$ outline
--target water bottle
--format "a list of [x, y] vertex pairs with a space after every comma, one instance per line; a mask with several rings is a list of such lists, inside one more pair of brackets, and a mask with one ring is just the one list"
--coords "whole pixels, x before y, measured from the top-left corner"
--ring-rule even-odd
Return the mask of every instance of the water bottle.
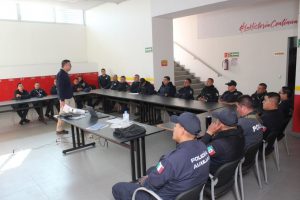
[[129, 115], [127, 111], [125, 111], [123, 115], [123, 121], [127, 123], [129, 122]]

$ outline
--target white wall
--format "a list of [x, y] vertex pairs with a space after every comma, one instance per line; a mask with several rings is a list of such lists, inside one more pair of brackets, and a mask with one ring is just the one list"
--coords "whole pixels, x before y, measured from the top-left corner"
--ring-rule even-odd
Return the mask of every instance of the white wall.
[[[50, 75], [60, 67], [61, 60], [65, 59], [69, 59], [76, 65], [75, 63], [87, 63], [86, 48], [86, 35], [84, 26], [77, 25], [73, 25], [45, 23], [16, 22], [12, 21], [0, 21], [0, 25], [1, 29], [0, 34], [0, 78], [10, 78], [30, 76]], [[95, 71], [98, 69], [88, 64], [87, 70]], [[74, 72], [76, 70], [74, 66]]]
[[115, 74], [129, 76], [131, 77], [137, 73], [146, 78], [153, 78], [153, 53], [145, 53], [145, 47], [152, 47], [152, 30], [150, 0], [129, 0], [119, 4], [106, 3], [95, 8], [87, 11], [86, 16], [87, 38], [87, 50], [88, 60], [99, 64], [99, 69], [103, 67], [105, 68], [109, 74]]
[[[153, 27], [153, 54], [154, 70], [155, 84], [155, 88], [158, 90], [160, 86], [164, 76], [170, 76], [171, 80], [174, 84], [174, 68], [173, 45], [173, 21], [170, 19], [158, 18], [154, 18], [152, 19]], [[162, 66], [162, 60], [166, 60], [168, 62], [167, 66]]]
[[[198, 19], [201, 19], [202, 14], [174, 20], [174, 40], [184, 46], [198, 56], [215, 69], [222, 73], [223, 77], [217, 78], [215, 73], [203, 68], [200, 63], [175, 46], [175, 60], [178, 60], [198, 76], [204, 80], [210, 77], [215, 78], [215, 84], [222, 93], [226, 88], [224, 83], [232, 79], [238, 81], [238, 89], [245, 93], [253, 93], [258, 83], [263, 82], [267, 82], [269, 91], [279, 91], [280, 87], [286, 84], [287, 52], [288, 37], [297, 36], [297, 25], [292, 27], [280, 30], [265, 30], [258, 32], [244, 34], [240, 33], [203, 39], [199, 39], [199, 29], [205, 30], [206, 27], [204, 22], [201, 22], [201, 27], [197, 28], [199, 24]], [[231, 66], [229, 71], [224, 71], [221, 64], [224, 57], [224, 52], [239, 52], [240, 56], [236, 66]], [[240, 21], [239, 25], [244, 22], [245, 15], [247, 15], [247, 9], [255, 9], [255, 7], [240, 7], [232, 8], [229, 12], [227, 9], [227, 15], [235, 15], [235, 10], [240, 13], [243, 8], [245, 13], [237, 16]], [[212, 13], [216, 18], [211, 17], [207, 23], [212, 24], [218, 27], [222, 23], [231, 23], [231, 21], [223, 21], [225, 16], [215, 14], [219, 11]], [[293, 1], [288, 10], [285, 10], [285, 13], [297, 13], [298, 6], [297, 1]], [[283, 55], [275, 56], [274, 52], [283, 52]], [[280, 7], [274, 6], [275, 2], [267, 5], [276, 8]], [[224, 29], [216, 29], [220, 35]], [[261, 13], [255, 12], [254, 19]], [[206, 16], [211, 13], [205, 13]], [[293, 17], [297, 19], [297, 15]], [[229, 33], [225, 29], [224, 32]], [[265, 9], [259, 9], [262, 11]]]

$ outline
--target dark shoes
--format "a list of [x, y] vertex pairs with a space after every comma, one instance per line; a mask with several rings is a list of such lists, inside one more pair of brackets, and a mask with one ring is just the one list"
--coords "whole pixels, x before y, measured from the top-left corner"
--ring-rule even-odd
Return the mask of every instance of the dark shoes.
[[66, 134], [70, 133], [66, 130], [61, 130], [63, 131], [56, 131], [57, 134]]
[[31, 121], [27, 119], [23, 119], [21, 120], [20, 120], [19, 124], [22, 125], [26, 124], [24, 123], [29, 123]]

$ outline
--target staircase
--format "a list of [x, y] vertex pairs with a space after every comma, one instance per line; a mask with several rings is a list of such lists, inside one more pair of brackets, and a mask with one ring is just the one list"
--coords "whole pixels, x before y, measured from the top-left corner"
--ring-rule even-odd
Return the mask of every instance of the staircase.
[[176, 89], [178, 90], [183, 87], [184, 80], [189, 77], [192, 81], [191, 86], [194, 90], [194, 98], [195, 98], [199, 95], [201, 90], [202, 90], [205, 85], [205, 83], [200, 81], [200, 78], [194, 76], [194, 74], [189, 72], [189, 70], [184, 68], [184, 65], [181, 65], [177, 62], [174, 63], [175, 68], [174, 72], [175, 82]]

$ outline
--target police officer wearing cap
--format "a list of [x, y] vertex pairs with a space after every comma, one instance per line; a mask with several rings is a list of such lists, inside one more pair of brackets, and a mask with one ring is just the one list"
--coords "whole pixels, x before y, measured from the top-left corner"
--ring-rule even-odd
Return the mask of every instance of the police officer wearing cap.
[[245, 143], [244, 138], [243, 131], [241, 127], [237, 125], [238, 123], [238, 119], [236, 114], [234, 110], [229, 108], [226, 108], [219, 112], [213, 112], [212, 116], [218, 120], [213, 122], [208, 128], [205, 134], [201, 140], [207, 145], [207, 149], [211, 159], [210, 166], [210, 173], [214, 174], [217, 170], [220, 167], [224, 164], [241, 158], [244, 154], [244, 149]]
[[238, 97], [239, 97], [243, 94], [241, 92], [236, 89], [237, 84], [236, 81], [232, 80], [231, 81], [225, 84], [226, 85], [228, 86], [228, 90], [224, 92], [220, 98], [220, 102], [229, 104], [233, 104], [237, 101]]
[[252, 98], [248, 95], [242, 95], [242, 96], [238, 98], [237, 105], [236, 110], [237, 108], [237, 112], [239, 115], [238, 123], [243, 129], [243, 133], [245, 137], [245, 150], [254, 145], [262, 142], [263, 138], [263, 130], [264, 128], [262, 124], [262, 121], [255, 110], [254, 110]]
[[183, 99], [190, 100], [194, 100], [194, 91], [191, 87], [191, 82], [192, 82], [190, 78], [186, 78], [188, 79], [185, 79], [184, 83], [184, 87], [178, 90], [178, 94], [177, 92], [176, 97]]
[[[181, 193], [193, 188], [194, 186], [206, 183], [209, 173], [209, 164], [210, 159], [205, 145], [200, 140], [196, 140], [196, 136], [200, 133], [200, 122], [195, 114], [185, 112], [178, 116], [172, 116], [170, 120], [176, 124], [173, 133], [172, 139], [177, 142], [177, 146], [175, 150], [163, 156], [156, 166], [151, 169], [147, 176], [141, 178], [138, 183], [118, 183], [113, 186], [112, 191], [113, 195], [116, 200], [130, 200], [134, 191], [138, 188], [143, 186], [153, 191], [165, 200], [173, 200]], [[139, 199], [148, 200], [152, 199], [147, 193], [139, 192], [136, 197]]]

